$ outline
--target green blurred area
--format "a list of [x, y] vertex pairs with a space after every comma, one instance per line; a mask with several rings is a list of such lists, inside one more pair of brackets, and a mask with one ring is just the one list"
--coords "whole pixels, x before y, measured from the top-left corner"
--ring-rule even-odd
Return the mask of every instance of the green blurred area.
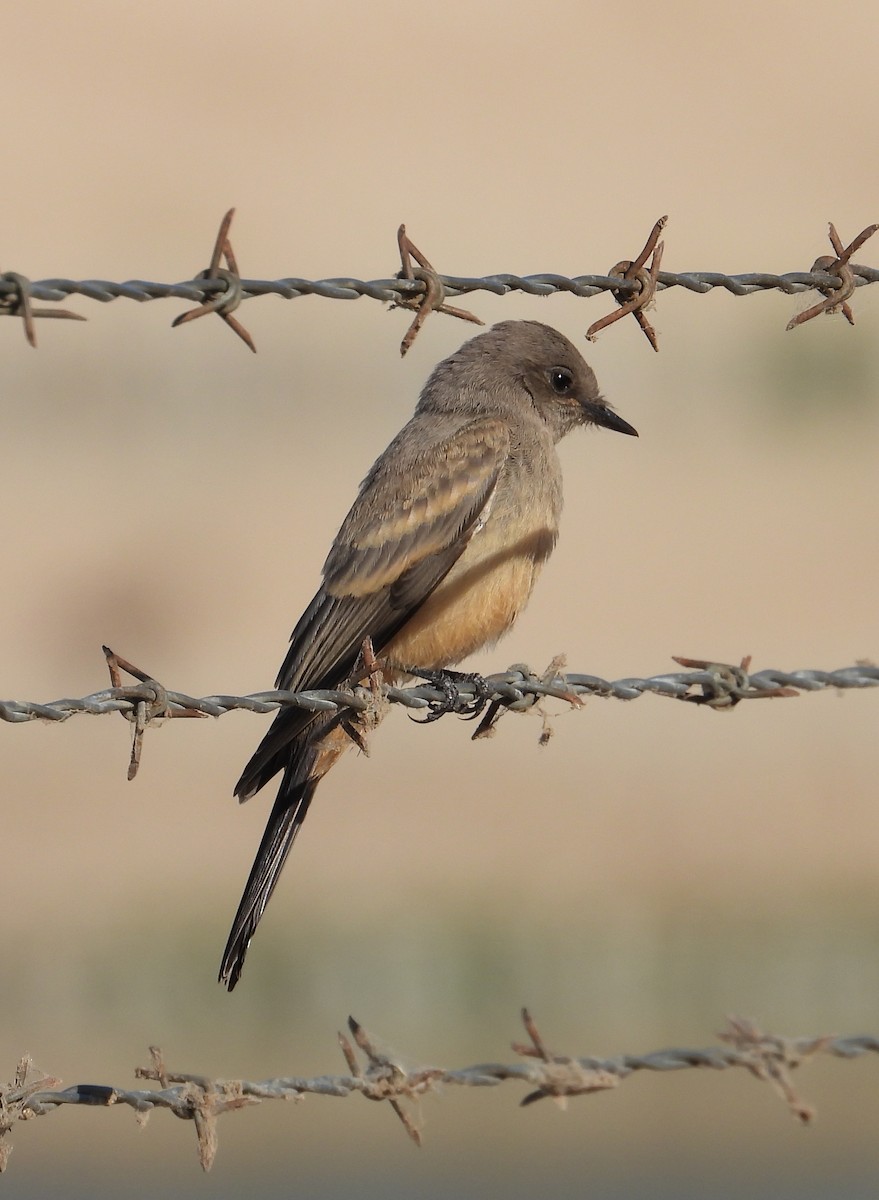
[[[806, 339], [798, 340], [765, 336], [756, 342], [753, 364], [753, 396], [750, 406], [753, 417], [768, 418], [771, 433], [804, 438], [834, 437], [840, 426], [847, 437], [866, 425], [868, 429], [875, 424], [876, 398], [879, 393], [879, 365], [868, 341], [861, 340], [853, 344], [842, 321], [818, 319]], [[867, 295], [862, 288], [858, 295]]]
[[[348, 996], [355, 1016], [408, 1054], [424, 1030], [448, 1053], [463, 1043], [471, 1054], [497, 1055], [514, 1032], [523, 1003], [544, 1016], [574, 1054], [644, 1053], [658, 1039], [713, 1036], [698, 1024], [711, 1012], [719, 1028], [727, 1011], [758, 1018], [788, 1035], [831, 1030], [836, 1013], [847, 1011], [854, 1033], [872, 1021], [879, 982], [875, 912], [863, 910], [860, 895], [805, 897], [788, 911], [744, 912], [712, 904], [658, 903], [620, 916], [609, 902], [591, 912], [571, 912], [563, 925], [518, 905], [514, 893], [501, 899], [495, 890], [429, 914], [414, 908], [340, 920], [337, 916], [297, 917], [295, 913], [261, 931], [245, 978], [231, 999], [215, 982], [217, 940], [223, 926], [211, 915], [151, 918], [133, 911], [98, 935], [72, 941], [31, 934], [6, 943], [17, 967], [4, 988], [5, 1011], [26, 1013], [27, 1027], [78, 1045], [83, 1066], [91, 1053], [137, 1053], [139, 1036], [154, 1040], [168, 1028], [190, 1061], [217, 1054], [239, 1061], [255, 1049], [261, 1057], [283, 1046], [283, 1061], [268, 1069], [301, 1075], [294, 1051], [304, 1038], [309, 1059], [317, 1053], [328, 1071], [335, 1027], [342, 1027], [349, 1013], [331, 1007]], [[86, 1037], [90, 1013], [106, 1016]], [[57, 1005], [57, 979], [64, 979], [64, 1006]], [[228, 1070], [220, 1061], [197, 1069]], [[325, 1045], [316, 1032], [325, 1025]]]
[[[98, 939], [62, 946], [49, 937], [14, 939], [6, 958], [17, 966], [4, 993], [4, 1011], [22, 1016], [4, 1027], [7, 1038], [22, 1029], [45, 1051], [37, 1066], [48, 1073], [67, 1063], [66, 1083], [91, 1082], [134, 1088], [133, 1067], [150, 1063], [147, 1046], [159, 1041], [168, 1069], [224, 1077], [263, 1078], [346, 1074], [334, 1033], [346, 1023], [341, 997], [394, 1059], [409, 1067], [515, 1061], [510, 1042], [523, 1039], [517, 1009], [528, 1003], [552, 1052], [602, 1057], [717, 1044], [727, 1013], [757, 1017], [765, 1032], [792, 1036], [874, 1030], [878, 977], [875, 914], [863, 912], [860, 896], [823, 896], [784, 914], [666, 904], [614, 919], [613, 912], [571, 913], [567, 925], [552, 925], [508, 898], [475, 894], [457, 908], [432, 915], [394, 910], [369, 918], [295, 920], [260, 934], [249, 973], [231, 998], [213, 980], [217, 920], [211, 915], [151, 920], [131, 914]], [[408, 1108], [427, 1141], [416, 1156], [390, 1112], [349, 1097], [345, 1102], [318, 1096], [223, 1117], [210, 1194], [236, 1194], [255, 1173], [269, 1196], [299, 1189], [321, 1197], [356, 1187], [369, 1196], [415, 1187], [435, 1196], [467, 1188], [524, 1197], [536, 1187], [562, 1197], [588, 1180], [605, 1195], [698, 1195], [698, 1181], [721, 1169], [733, 1171], [721, 1196], [771, 1184], [783, 1195], [821, 1196], [831, 1184], [853, 1197], [871, 1176], [875, 1064], [819, 1058], [794, 1074], [799, 1096], [820, 1114], [812, 1130], [798, 1130], [781, 1097], [742, 1071], [634, 1075], [617, 1090], [573, 1100], [563, 1115], [551, 1104], [517, 1110], [524, 1089], [515, 1084], [474, 1091], [449, 1086]], [[45, 1154], [77, 1163], [76, 1179], [87, 1179], [97, 1153], [112, 1192], [129, 1190], [132, 1163], [150, 1185], [198, 1190], [194, 1131], [159, 1111], [135, 1142], [133, 1113], [64, 1109], [13, 1133], [17, 1149], [12, 1165], [29, 1189], [45, 1170]], [[749, 1166], [732, 1166], [746, 1144]], [[842, 1011], [850, 1018], [845, 1030], [833, 1024]], [[538, 1163], [554, 1162], [550, 1178]]]

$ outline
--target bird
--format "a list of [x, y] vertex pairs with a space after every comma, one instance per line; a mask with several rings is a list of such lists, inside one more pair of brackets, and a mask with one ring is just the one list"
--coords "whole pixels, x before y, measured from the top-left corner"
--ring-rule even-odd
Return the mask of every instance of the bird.
[[[435, 367], [421, 393], [414, 414], [369, 470], [327, 556], [318, 590], [295, 627], [275, 685], [282, 690], [337, 689], [350, 681], [370, 644], [387, 682], [448, 668], [507, 633], [527, 602], [542, 566], [556, 543], [562, 504], [562, 476], [555, 444], [578, 426], [594, 426], [638, 436], [602, 396], [593, 371], [567, 337], [539, 321], [502, 321], [469, 341]], [[363, 746], [367, 722], [359, 715], [281, 709], [238, 779], [234, 794], [244, 803], [281, 772], [279, 788], [229, 935], [217, 978], [231, 991], [240, 979], [246, 953], [321, 779], [350, 744]]]

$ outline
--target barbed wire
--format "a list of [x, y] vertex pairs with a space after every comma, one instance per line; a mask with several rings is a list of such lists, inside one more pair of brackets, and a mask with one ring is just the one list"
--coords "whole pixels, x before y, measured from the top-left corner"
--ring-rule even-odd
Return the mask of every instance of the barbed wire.
[[[529, 708], [542, 698], [555, 697], [577, 707], [588, 697], [633, 701], [646, 693], [724, 709], [747, 699], [787, 697], [805, 691], [879, 687], [879, 666], [863, 663], [828, 671], [810, 668], [787, 671], [771, 668], [752, 673], [741, 666], [700, 661], [701, 669], [641, 677], [626, 677], [611, 681], [589, 674], [549, 672], [537, 676], [526, 664], [514, 664], [505, 671], [485, 676], [449, 672], [453, 697], [440, 683], [421, 683], [404, 687], [380, 685], [381, 698], [412, 710], [442, 709], [452, 715], [472, 715], [472, 705], [480, 700], [513, 712]], [[138, 706], [145, 703], [155, 710], [153, 716], [222, 716], [236, 709], [265, 715], [287, 706], [315, 712], [366, 711], [375, 701], [375, 693], [366, 687], [344, 690], [318, 689], [296, 692], [276, 688], [244, 695], [220, 694], [197, 697], [165, 687], [147, 675], [139, 685], [107, 688], [80, 698], [66, 698], [45, 702], [0, 699], [0, 720], [14, 724], [40, 720], [60, 722], [74, 715], [100, 715], [115, 712], [133, 716]]]
[[[61, 301], [75, 294], [103, 304], [122, 298], [139, 302], [171, 298], [203, 303], [223, 294], [228, 288], [225, 280], [192, 279], [169, 283], [136, 279], [123, 281], [96, 279], [74, 280], [60, 277], [28, 282], [32, 298], [42, 301]], [[273, 294], [289, 300], [309, 296], [340, 300], [367, 298], [396, 305], [425, 295], [424, 281], [383, 278], [368, 280], [344, 276], [313, 280], [297, 277], [270, 279], [240, 279], [244, 300]], [[568, 276], [550, 273], [540, 273], [523, 276], [507, 272], [477, 277], [439, 275], [446, 291], [458, 296], [480, 291], [502, 296], [514, 291], [539, 297], [565, 292], [585, 299], [611, 290], [630, 295], [637, 291], [637, 282], [603, 274]], [[706, 294], [717, 287], [739, 297], [773, 289], [791, 295], [821, 288], [839, 288], [840, 277], [826, 271], [798, 271], [781, 274], [759, 271], [734, 274], [712, 271], [659, 272], [657, 291], [678, 287], [697, 294]], [[853, 263], [852, 267], [856, 288], [879, 282], [879, 269]], [[0, 275], [0, 300], [16, 296], [16, 284]]]
[[[831, 223], [830, 238], [835, 255], [816, 258], [809, 270], [779, 274], [763, 271], [732, 274], [715, 271], [661, 271], [660, 266], [664, 244], [657, 240], [668, 218], [659, 218], [637, 260], [622, 259], [606, 273], [567, 276], [551, 273], [523, 275], [500, 273], [477, 277], [440, 274], [413, 244], [401, 224], [397, 237], [402, 269], [396, 277], [367, 280], [346, 276], [312, 280], [292, 276], [273, 280], [241, 278], [228, 235], [234, 208], [224, 214], [208, 267], [193, 279], [170, 283], [134, 279], [120, 282], [98, 279], [51, 278], [34, 281], [17, 272], [0, 273], [0, 315], [22, 316], [28, 340], [36, 346], [33, 317], [62, 317], [83, 321], [82, 315], [59, 309], [33, 309], [32, 300], [58, 302], [74, 294], [105, 304], [120, 298], [141, 302], [170, 298], [195, 302], [198, 307], [174, 319], [177, 326], [212, 312], [220, 315], [255, 352], [253, 340], [232, 314], [244, 300], [272, 294], [290, 300], [310, 295], [335, 300], [371, 299], [417, 312], [400, 350], [405, 354], [429, 312], [438, 311], [483, 324], [477, 316], [446, 304], [447, 297], [484, 291], [498, 296], [516, 292], [540, 296], [565, 293], [584, 298], [610, 291], [619, 309], [591, 325], [586, 337], [593, 338], [598, 331], [630, 312], [636, 317], [654, 349], [658, 349], [656, 336], [643, 314], [657, 292], [676, 287], [701, 295], [720, 287], [736, 297], [777, 289], [789, 295], [816, 289], [825, 298], [787, 324], [789, 329], [823, 312], [842, 312], [851, 323], [855, 323], [848, 302], [856, 288], [879, 282], [879, 269], [852, 263], [850, 258], [879, 227], [875, 223], [864, 230], [845, 247]], [[652, 253], [653, 259], [649, 270], [645, 264]]]
[[[36, 720], [62, 722], [75, 715], [101, 715], [118, 711], [134, 725], [128, 779], [133, 779], [138, 770], [146, 728], [167, 718], [221, 716], [236, 709], [265, 715], [290, 706], [313, 712], [366, 711], [385, 704], [396, 704], [424, 713], [428, 724], [440, 716], [457, 715], [467, 719], [481, 718], [471, 738], [490, 736], [504, 712], [521, 711], [540, 705], [546, 698], [556, 698], [580, 708], [588, 697], [631, 701], [647, 693], [720, 709], [730, 709], [743, 700], [793, 697], [804, 691], [879, 687], [879, 667], [865, 662], [831, 671], [812, 669], [782, 671], [772, 668], [750, 673], [750, 656], [735, 665], [675, 656], [674, 661], [690, 669], [645, 678], [629, 677], [611, 681], [592, 675], [562, 672], [565, 656], [557, 656], [540, 676], [524, 664], [514, 664], [507, 671], [486, 676], [456, 672], [425, 672], [426, 682], [404, 687], [386, 685], [377, 671], [367, 685], [341, 690], [317, 689], [298, 692], [276, 689], [243, 695], [218, 694], [198, 698], [167, 687], [105, 646], [112, 687], [81, 698], [66, 698], [48, 702], [0, 700], [0, 720], [16, 725]], [[552, 732], [545, 710], [540, 742], [545, 745]], [[121, 684], [121, 670], [133, 675], [139, 682], [126, 687]]]
[[134, 1090], [108, 1085], [80, 1084], [56, 1091], [60, 1080], [44, 1076], [34, 1077], [30, 1057], [20, 1059], [13, 1080], [0, 1091], [0, 1171], [6, 1167], [12, 1146], [5, 1140], [17, 1121], [45, 1115], [67, 1105], [132, 1107], [142, 1123], [158, 1108], [195, 1123], [201, 1167], [210, 1170], [217, 1150], [217, 1122], [220, 1115], [269, 1100], [301, 1100], [307, 1095], [343, 1097], [358, 1093], [371, 1100], [388, 1102], [417, 1146], [421, 1144], [421, 1133], [409, 1105], [446, 1085], [493, 1087], [514, 1080], [531, 1089], [519, 1103], [524, 1107], [544, 1098], [553, 1098], [563, 1107], [569, 1098], [614, 1088], [637, 1071], [665, 1072], [682, 1070], [744, 1068], [760, 1081], [770, 1083], [799, 1121], [809, 1124], [816, 1111], [797, 1095], [790, 1074], [819, 1053], [849, 1060], [879, 1051], [879, 1038], [870, 1035], [801, 1037], [793, 1038], [763, 1033], [752, 1021], [729, 1017], [727, 1028], [717, 1035], [725, 1045], [699, 1049], [669, 1048], [643, 1055], [624, 1054], [609, 1058], [563, 1056], [548, 1050], [527, 1008], [521, 1012], [529, 1043], [511, 1043], [515, 1053], [528, 1061], [511, 1064], [488, 1062], [457, 1069], [426, 1067], [407, 1068], [385, 1052], [357, 1021], [349, 1017], [348, 1028], [365, 1061], [361, 1067], [347, 1035], [337, 1036], [350, 1073], [309, 1078], [286, 1076], [259, 1081], [213, 1079], [204, 1075], [169, 1071], [160, 1049], [151, 1046], [152, 1067], [135, 1069], [135, 1077], [158, 1082], [160, 1088]]

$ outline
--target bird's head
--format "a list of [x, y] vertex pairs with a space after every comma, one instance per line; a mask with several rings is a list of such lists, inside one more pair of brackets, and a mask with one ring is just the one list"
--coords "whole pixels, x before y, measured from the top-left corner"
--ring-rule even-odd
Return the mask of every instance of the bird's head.
[[573, 344], [559, 332], [540, 322], [503, 322], [492, 331], [508, 332], [519, 359], [518, 370], [521, 382], [535, 408], [550, 429], [556, 441], [579, 425], [594, 425], [637, 437], [637, 431], [614, 410], [601, 394], [594, 373]]

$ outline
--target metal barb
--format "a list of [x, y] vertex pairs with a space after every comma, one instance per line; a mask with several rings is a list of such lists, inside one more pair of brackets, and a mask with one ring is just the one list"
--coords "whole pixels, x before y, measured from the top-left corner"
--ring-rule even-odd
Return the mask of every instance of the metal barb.
[[353, 1049], [345, 1034], [338, 1033], [338, 1039], [351, 1074], [360, 1084], [360, 1090], [367, 1099], [388, 1102], [414, 1144], [420, 1148], [422, 1142], [420, 1130], [400, 1103], [399, 1096], [411, 1099], [420, 1092], [426, 1090], [435, 1078], [444, 1072], [431, 1069], [419, 1073], [414, 1085], [405, 1071], [377, 1049], [371, 1036], [353, 1017], [349, 1016], [348, 1025], [356, 1043], [367, 1059], [369, 1065], [365, 1072], [359, 1066]]
[[[249, 1106], [259, 1104], [261, 1097], [246, 1092], [244, 1083], [236, 1080], [215, 1080], [203, 1075], [169, 1071], [166, 1067], [161, 1049], [156, 1046], [149, 1046], [153, 1067], [135, 1067], [135, 1077], [159, 1082], [162, 1091], [141, 1093], [132, 1105], [141, 1114], [148, 1115], [152, 1104], [160, 1101], [181, 1119], [192, 1120], [196, 1133], [199, 1162], [205, 1172], [209, 1171], [214, 1161], [218, 1146], [217, 1122], [220, 1115]], [[117, 1089], [113, 1103], [125, 1102]]]
[[862, 231], [847, 247], [843, 246], [834, 224], [829, 222], [829, 237], [836, 256], [821, 256], [813, 263], [812, 272], [824, 272], [837, 276], [840, 282], [837, 287], [817, 287], [826, 298], [788, 321], [785, 331], [789, 331], [823, 313], [832, 314], [841, 312], [850, 325], [854, 325], [854, 316], [848, 301], [854, 293], [856, 285], [855, 277], [850, 262], [852, 256], [879, 228], [879, 223], [872, 224]]
[[[637, 290], [626, 292], [614, 290], [612, 294], [620, 308], [593, 323], [585, 335], [588, 340], [594, 341], [598, 332], [631, 313], [635, 318], [654, 350], [658, 352], [657, 335], [643, 311], [654, 301], [664, 246], [658, 239], [668, 220], [667, 214], [657, 220], [637, 260], [622, 260], [609, 270], [609, 276], [637, 282]], [[648, 270], [644, 268], [650, 254], [654, 255]]]
[[684, 696], [687, 701], [719, 709], [730, 709], [744, 699], [793, 697], [799, 695], [795, 689], [781, 685], [769, 688], [756, 688], [751, 686], [748, 674], [752, 657], [748, 655], [743, 658], [738, 666], [672, 655], [673, 660], [683, 666], [708, 673], [710, 681], [700, 682], [701, 693]]
[[512, 1043], [511, 1047], [517, 1055], [540, 1060], [543, 1068], [535, 1071], [538, 1088], [525, 1096], [520, 1103], [520, 1107], [526, 1107], [543, 1098], [552, 1098], [562, 1110], [566, 1109], [568, 1096], [589, 1094], [619, 1085], [619, 1076], [604, 1069], [585, 1065], [571, 1056], [553, 1054], [546, 1047], [529, 1010], [524, 1007], [521, 1011], [521, 1017], [531, 1044]]
[[[199, 273], [195, 278], [208, 280], [221, 279], [227, 283], [226, 290], [206, 301], [194, 309], [178, 316], [171, 324], [174, 328], [210, 313], [217, 313], [255, 354], [256, 348], [250, 334], [232, 314], [239, 306], [244, 298], [242, 283], [228, 233], [235, 210], [233, 206], [225, 215], [221, 222], [208, 268]], [[226, 260], [226, 268], [219, 267], [221, 257]]]
[[14, 272], [7, 272], [0, 275], [0, 280], [11, 283], [15, 289], [12, 295], [0, 300], [0, 316], [20, 316], [23, 321], [26, 339], [33, 348], [37, 347], [36, 333], [34, 322], [34, 318], [49, 318], [85, 321], [86, 317], [68, 310], [53, 308], [33, 308], [31, 302], [32, 282], [24, 275]]
[[125, 691], [120, 672], [125, 672], [151, 688], [154, 694], [152, 700], [146, 700], [140, 694], [134, 699], [133, 710], [122, 711], [122, 715], [133, 725], [131, 753], [127, 775], [129, 782], [136, 777], [140, 764], [145, 730], [150, 722], [174, 716], [189, 717], [201, 717], [205, 714], [194, 709], [185, 709], [181, 711], [171, 711], [167, 691], [160, 683], [106, 646], [101, 646], [107, 662], [112, 688]]
[[[398, 227], [397, 238], [401, 261], [401, 270], [396, 277], [410, 281], [421, 280], [424, 285], [424, 294], [392, 303], [390, 308], [407, 308], [415, 310], [416, 314], [400, 346], [401, 357], [405, 356], [412, 345], [427, 317], [432, 312], [441, 312], [478, 325], [485, 325], [482, 320], [469, 311], [447, 304], [445, 298], [445, 288], [441, 278], [426, 257], [407, 236], [405, 224]], [[417, 269], [412, 267], [412, 257], [419, 265]]]
[[527, 1034], [531, 1040], [531, 1045], [525, 1045], [515, 1042], [510, 1045], [514, 1052], [523, 1056], [539, 1058], [548, 1063], [552, 1061], [552, 1057], [545, 1046], [528, 1007], [522, 1007], [520, 1015]]
[[727, 1028], [718, 1033], [718, 1037], [745, 1056], [744, 1064], [759, 1081], [770, 1083], [787, 1104], [792, 1114], [805, 1125], [815, 1118], [815, 1109], [801, 1099], [791, 1080], [791, 1072], [816, 1054], [826, 1052], [835, 1040], [832, 1035], [817, 1037], [804, 1047], [802, 1041], [763, 1033], [754, 1021], [729, 1015]]

